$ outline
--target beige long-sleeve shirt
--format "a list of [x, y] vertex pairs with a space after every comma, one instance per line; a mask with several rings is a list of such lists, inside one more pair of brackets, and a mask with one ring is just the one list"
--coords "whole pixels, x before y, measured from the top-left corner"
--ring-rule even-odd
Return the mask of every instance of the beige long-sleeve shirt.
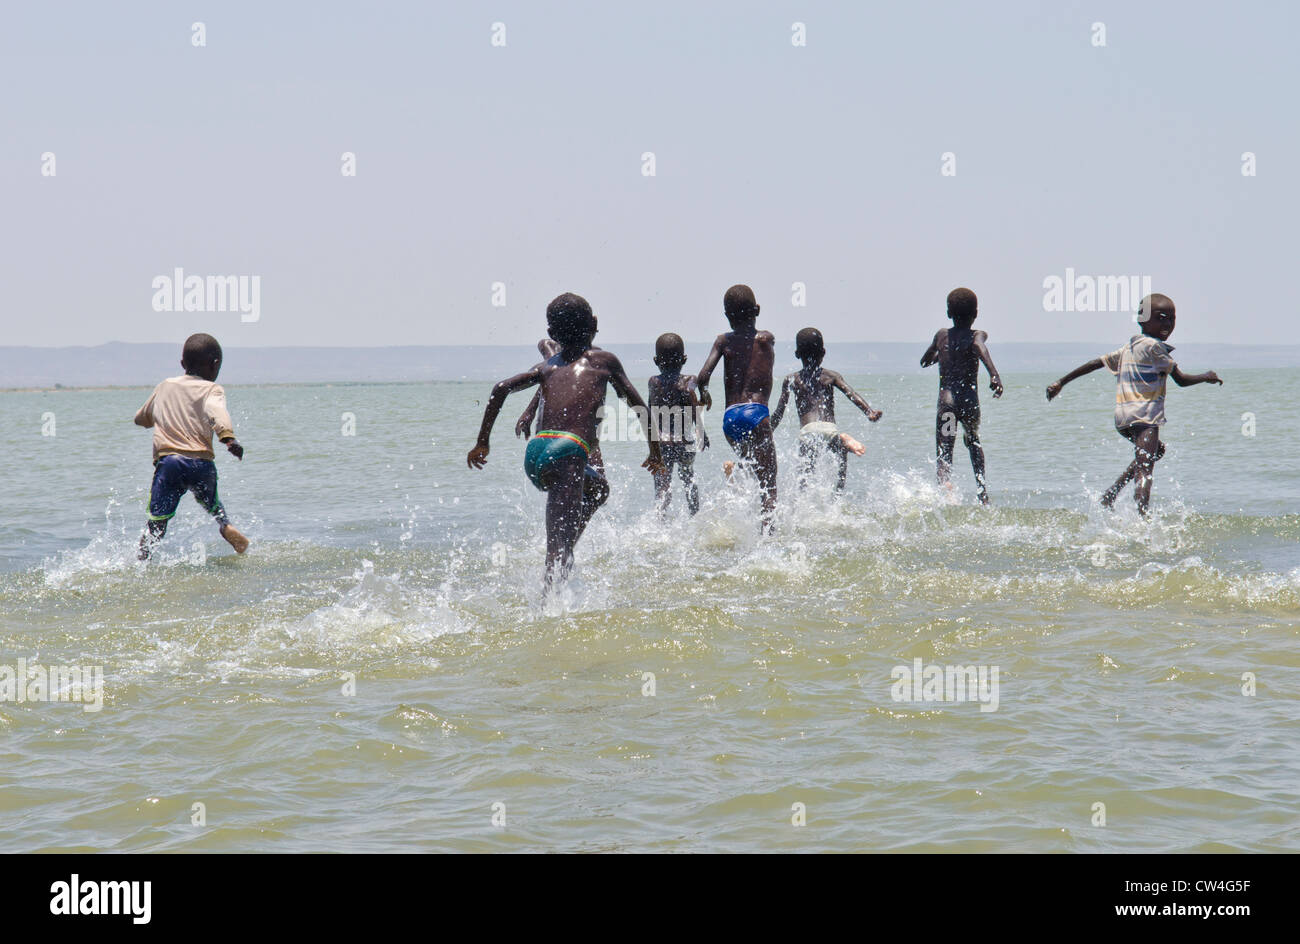
[[163, 456], [171, 454], [198, 458], [213, 459], [212, 437], [214, 432], [219, 440], [234, 436], [223, 388], [215, 383], [187, 374], [166, 379], [158, 385], [133, 419], [137, 425], [153, 429], [153, 457], [155, 461]]

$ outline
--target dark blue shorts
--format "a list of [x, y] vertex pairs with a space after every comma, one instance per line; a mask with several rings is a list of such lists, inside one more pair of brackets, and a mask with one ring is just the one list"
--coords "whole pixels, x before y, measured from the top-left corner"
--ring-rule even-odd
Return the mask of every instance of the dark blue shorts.
[[732, 405], [725, 410], [722, 423], [724, 435], [732, 442], [740, 442], [750, 437], [769, 414], [768, 406], [758, 403], [747, 402]]
[[154, 521], [167, 520], [174, 516], [181, 498], [187, 491], [192, 492], [199, 504], [221, 524], [225, 524], [229, 521], [217, 493], [217, 473], [215, 463], [211, 460], [173, 455], [165, 455], [156, 462], [151, 491], [149, 518]]

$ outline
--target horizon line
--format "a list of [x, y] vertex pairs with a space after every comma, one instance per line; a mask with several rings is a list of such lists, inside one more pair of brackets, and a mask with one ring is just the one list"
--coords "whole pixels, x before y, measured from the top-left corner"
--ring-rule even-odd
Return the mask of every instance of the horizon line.
[[[462, 348], [534, 348], [537, 342], [516, 342], [512, 343], [450, 344], [417, 343], [368, 345], [326, 344], [310, 344], [222, 345], [231, 350], [258, 350], [303, 349], [348, 351], [414, 348], [453, 349]], [[0, 350], [37, 350], [48, 351], [71, 350], [86, 350], [113, 345], [135, 346], [176, 345], [176, 340], [152, 341], [125, 341], [113, 340], [95, 344], [43, 345], [0, 344]], [[1225, 347], [1300, 348], [1300, 342], [1276, 343], [1252, 343], [1191, 340], [1182, 344], [1204, 344]], [[990, 343], [1000, 345], [1049, 345], [1053, 344], [1104, 345], [1111, 342], [1096, 340], [1068, 340], [1046, 341], [999, 340]], [[837, 340], [833, 344], [899, 345], [906, 346], [925, 345], [925, 339], [915, 341]], [[603, 341], [605, 345], [617, 346], [654, 345], [655, 339], [628, 341]], [[793, 343], [794, 339], [776, 338], [778, 344], [784, 340]], [[688, 343], [704, 345], [710, 342], [698, 341]]]

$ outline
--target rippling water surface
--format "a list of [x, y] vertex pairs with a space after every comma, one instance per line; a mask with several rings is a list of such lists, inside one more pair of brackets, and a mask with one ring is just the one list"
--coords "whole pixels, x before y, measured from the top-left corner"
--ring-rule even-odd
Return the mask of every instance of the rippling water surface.
[[[150, 477], [148, 434], [130, 423], [147, 390], [0, 393], [0, 664], [102, 665], [103, 710], [66, 703], [0, 703], [0, 849], [246, 851], [1216, 851], [1300, 850], [1300, 478], [1294, 422], [1270, 410], [1300, 371], [1228, 372], [1225, 388], [1173, 389], [1151, 520], [1139, 521], [1126, 497], [1114, 514], [1094, 502], [1131, 455], [1110, 425], [1111, 382], [1082, 379], [1050, 406], [1041, 397], [1048, 376], [1013, 377], [1003, 401], [984, 400], [993, 509], [977, 507], [961, 443], [955, 496], [932, 485], [933, 377], [850, 377], [886, 417], [875, 426], [841, 408], [841, 424], [868, 443], [840, 499], [821, 481], [800, 496], [791, 489], [795, 430], [779, 429], [783, 487], [778, 535], [757, 538], [751, 494], [724, 483], [719, 412], [707, 418], [715, 446], [697, 461], [704, 506], [697, 518], [653, 515], [643, 445], [607, 444], [613, 495], [578, 548], [578, 574], [562, 599], [542, 605], [543, 499], [524, 479], [510, 426], [525, 402], [514, 397], [501, 418], [487, 472], [464, 468], [489, 384], [239, 387], [227, 390], [247, 459], [218, 456], [222, 496], [254, 547], [238, 559], [188, 498], [155, 562], [133, 561]], [[890, 670], [913, 662], [998, 668], [997, 711], [973, 703], [894, 701]], [[1255, 436], [1243, 435], [1243, 413], [1255, 413]], [[345, 412], [355, 415], [355, 436], [342, 435]]]

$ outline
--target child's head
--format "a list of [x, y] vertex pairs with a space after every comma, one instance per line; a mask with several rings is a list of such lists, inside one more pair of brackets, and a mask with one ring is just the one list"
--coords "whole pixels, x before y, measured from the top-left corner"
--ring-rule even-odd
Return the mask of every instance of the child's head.
[[213, 336], [203, 333], [190, 335], [184, 344], [181, 365], [187, 374], [195, 375], [209, 381], [215, 381], [219, 373], [222, 357], [222, 348]]
[[597, 331], [597, 322], [590, 305], [584, 298], [572, 293], [565, 293], [552, 300], [547, 309], [548, 335], [564, 348], [584, 348], [589, 346]]
[[951, 291], [947, 297], [947, 315], [958, 327], [969, 327], [977, 317], [977, 298], [974, 292], [964, 287], [960, 287]]
[[824, 343], [821, 332], [814, 327], [807, 327], [797, 332], [795, 344], [795, 354], [806, 366], [820, 364], [825, 354]]
[[729, 288], [724, 295], [724, 311], [728, 320], [734, 327], [739, 324], [752, 324], [759, 313], [759, 306], [752, 290], [748, 285], [738, 284]]
[[1172, 334], [1176, 320], [1174, 301], [1162, 294], [1154, 293], [1143, 298], [1139, 307], [1138, 320], [1142, 327], [1143, 334], [1165, 340]]
[[654, 362], [661, 370], [670, 371], [679, 371], [687, 360], [685, 352], [683, 339], [675, 333], [664, 333], [656, 340]]

